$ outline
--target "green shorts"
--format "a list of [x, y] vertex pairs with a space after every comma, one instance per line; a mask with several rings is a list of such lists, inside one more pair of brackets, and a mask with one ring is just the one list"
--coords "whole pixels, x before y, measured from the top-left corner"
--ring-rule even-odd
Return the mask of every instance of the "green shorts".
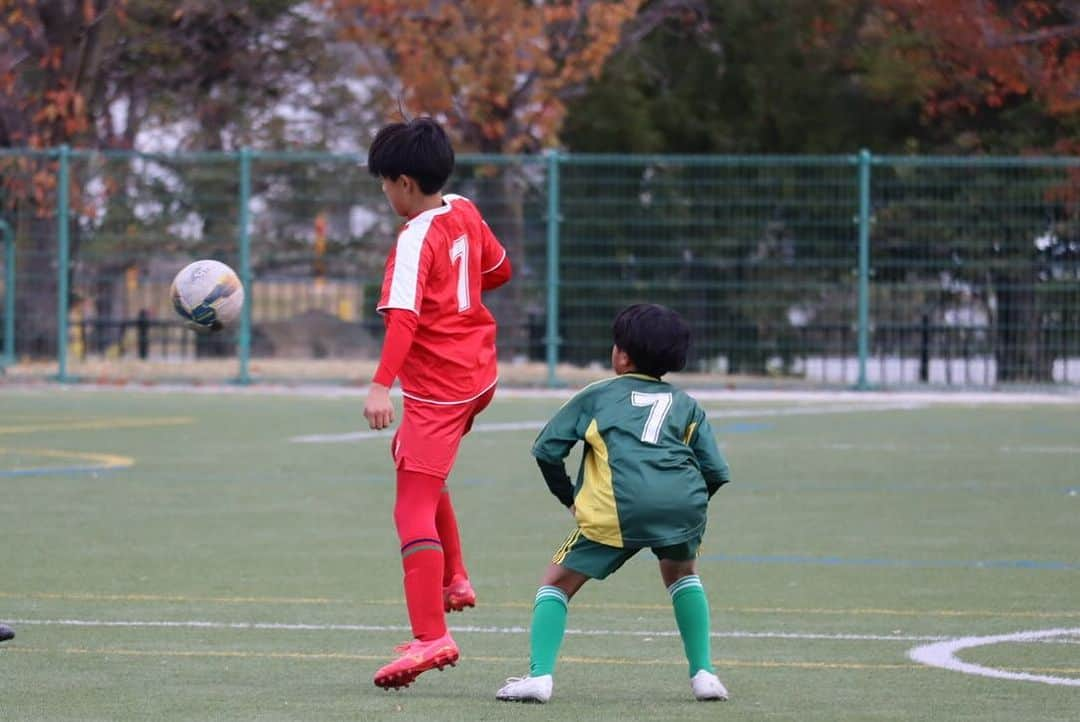
[[[603, 579], [618, 569], [628, 560], [644, 547], [615, 547], [592, 541], [583, 536], [576, 528], [567, 538], [552, 558], [552, 563], [560, 565], [595, 579]], [[697, 557], [702, 538], [700, 535], [675, 545], [650, 547], [657, 558], [675, 561], [689, 561]]]

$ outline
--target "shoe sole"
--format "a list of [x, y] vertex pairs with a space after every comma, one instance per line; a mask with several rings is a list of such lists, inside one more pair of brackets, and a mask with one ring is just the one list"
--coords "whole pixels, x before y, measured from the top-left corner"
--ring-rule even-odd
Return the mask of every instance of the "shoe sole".
[[375, 685], [383, 689], [399, 689], [408, 687], [422, 673], [434, 669], [441, 670], [448, 666], [453, 667], [459, 659], [459, 653], [455, 651], [438, 655], [427, 661], [410, 668], [378, 677], [373, 680]]
[[460, 612], [467, 608], [475, 608], [475, 597], [471, 598], [465, 598], [453, 596], [449, 596], [444, 599], [444, 612], [451, 612], [455, 611]]
[[526, 704], [544, 704], [548, 701], [546, 700], [535, 697], [522, 697], [498, 696], [495, 698], [499, 701], [514, 702]]

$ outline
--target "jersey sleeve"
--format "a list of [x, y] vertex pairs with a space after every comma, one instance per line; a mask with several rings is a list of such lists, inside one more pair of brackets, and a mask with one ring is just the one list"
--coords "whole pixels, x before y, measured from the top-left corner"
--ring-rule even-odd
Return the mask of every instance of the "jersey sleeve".
[[563, 461], [553, 463], [537, 459], [537, 462], [547, 485], [552, 494], [565, 506], [569, 508], [573, 505], [574, 501], [573, 485], [567, 472]]
[[532, 455], [539, 461], [555, 464], [562, 464], [564, 459], [569, 455], [573, 447], [585, 435], [581, 422], [583, 414], [583, 396], [579, 394], [565, 404], [548, 422], [538, 435], [532, 447]]
[[394, 308], [407, 310], [419, 314], [426, 284], [432, 261], [431, 247], [425, 240], [429, 225], [425, 223], [406, 226], [400, 233], [394, 248], [388, 257], [377, 311], [382, 312]]
[[730, 481], [730, 471], [727, 461], [717, 445], [714, 433], [703, 409], [695, 405], [693, 418], [687, 431], [688, 443], [696, 457], [707, 486], [710, 497], [723, 485]]
[[403, 364], [414, 338], [419, 319], [418, 315], [399, 309], [388, 309], [384, 315], [386, 331], [380, 356], [380, 361], [373, 378], [374, 382], [388, 387], [392, 385]]
[[512, 274], [511, 264], [504, 248], [484, 220], [480, 218], [481, 238], [481, 272], [482, 290], [490, 290], [500, 286], [509, 280]]

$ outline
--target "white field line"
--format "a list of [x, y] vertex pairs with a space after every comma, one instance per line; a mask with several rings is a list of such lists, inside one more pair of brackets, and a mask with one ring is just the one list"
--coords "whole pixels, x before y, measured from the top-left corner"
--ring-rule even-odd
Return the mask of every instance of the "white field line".
[[[196, 620], [176, 621], [146, 621], [59, 619], [12, 619], [5, 622], [12, 626], [57, 626], [66, 627], [200, 629], [269, 631], [408, 632], [410, 627], [401, 625], [327, 624], [243, 622], [220, 622]], [[939, 641], [949, 639], [942, 636], [886, 634], [838, 634], [787, 632], [757, 632], [732, 630], [712, 632], [711, 637], [726, 639], [774, 639], [828, 641], [893, 641], [916, 642]], [[657, 637], [677, 637], [679, 632], [671, 630], [638, 630], [578, 629], [568, 628], [565, 633], [569, 635], [646, 638]], [[529, 633], [529, 628], [524, 626], [465, 626], [450, 626], [451, 631], [457, 633], [500, 634], [516, 635]]]
[[1000, 679], [1037, 682], [1053, 685], [1080, 687], [1080, 679], [1009, 671], [961, 661], [956, 655], [961, 650], [1003, 643], [1016, 643], [1042, 641], [1060, 637], [1072, 637], [1080, 634], [1080, 628], [1058, 628], [1043, 630], [1027, 631], [1010, 634], [953, 639], [913, 648], [908, 653], [909, 658], [919, 663], [972, 675]]
[[1052, 454], [1064, 454], [1069, 455], [1080, 454], [1080, 446], [1002, 446], [999, 450], [1003, 453]]
[[[162, 621], [53, 619], [16, 619], [7, 621], [12, 626], [44, 626], [207, 629], [275, 631], [409, 632], [411, 627], [402, 625], [327, 624], [255, 622], [220, 622], [196, 620]], [[776, 639], [818, 641], [858, 641], [953, 642], [957, 639], [939, 635], [873, 634], [748, 631], [732, 630], [712, 632], [711, 637], [726, 639]], [[568, 628], [567, 635], [623, 637], [677, 637], [679, 633], [673, 630], [636, 630], [580, 629]], [[522, 626], [491, 626], [461, 625], [450, 627], [451, 631], [459, 633], [500, 634], [529, 634], [529, 628]], [[1009, 639], [1005, 641], [1036, 642], [1059, 644], [1080, 644], [1080, 639], [1061, 639], [1062, 634], [1047, 634], [1030, 638]], [[1074, 633], [1080, 634], [1079, 628]]]
[[[927, 404], [905, 402], [886, 404], [856, 404], [817, 406], [800, 406], [780, 408], [758, 408], [750, 407], [708, 411], [707, 416], [711, 419], [738, 418], [756, 418], [889, 411], [914, 410], [924, 408]], [[295, 443], [338, 443], [393, 436], [393, 429], [379, 431], [362, 431], [333, 434], [319, 434], [295, 436], [289, 440]], [[532, 421], [477, 423], [473, 428], [473, 433], [540, 430], [547, 421]]]
[[[116, 628], [210, 629], [260, 631], [409, 632], [411, 627], [403, 625], [329, 624], [256, 622], [219, 622], [199, 620], [141, 620], [27, 619], [12, 619], [7, 624], [18, 626], [51, 626]], [[871, 634], [752, 631], [731, 630], [711, 632], [712, 638], [729, 639], [775, 639], [813, 641], [934, 642], [949, 644], [963, 640], [940, 635]], [[569, 635], [648, 638], [657, 637], [677, 637], [679, 632], [671, 630], [625, 630], [568, 628], [565, 633]], [[1005, 636], [1003, 641], [1048, 643], [1053, 644], [1080, 644], [1080, 639], [1060, 638], [1069, 633], [1080, 634], [1080, 628], [1052, 634], [1033, 633], [1030, 637]], [[529, 628], [522, 626], [493, 626], [459, 625], [450, 627], [451, 631], [458, 633], [501, 634], [515, 635], [529, 633]], [[988, 637], [963, 639], [997, 639]]]

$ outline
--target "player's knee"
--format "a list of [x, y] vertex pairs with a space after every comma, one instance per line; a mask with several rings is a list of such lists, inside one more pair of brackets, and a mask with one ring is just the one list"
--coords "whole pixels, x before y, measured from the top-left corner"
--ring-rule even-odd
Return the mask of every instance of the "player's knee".
[[551, 563], [540, 581], [543, 586], [556, 586], [566, 593], [568, 599], [573, 597], [576, 592], [582, 587], [589, 577], [581, 573], [558, 564]]
[[696, 560], [682, 560], [660, 559], [659, 562], [660, 573], [665, 586], [669, 586], [683, 578], [697, 573], [696, 566]]

